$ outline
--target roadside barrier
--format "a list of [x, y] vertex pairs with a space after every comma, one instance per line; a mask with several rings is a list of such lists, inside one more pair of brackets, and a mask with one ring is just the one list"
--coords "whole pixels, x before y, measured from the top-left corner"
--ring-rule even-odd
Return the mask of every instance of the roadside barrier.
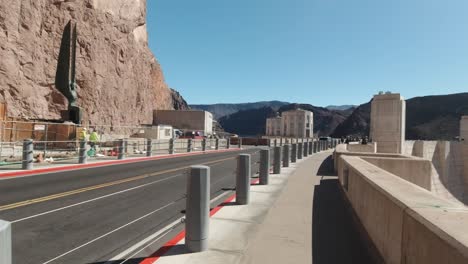
[[274, 148], [274, 154], [273, 169], [273, 173], [276, 174], [280, 174], [281, 172], [281, 164], [282, 148], [281, 146], [277, 146], [275, 147]]
[[283, 150], [283, 167], [289, 167], [290, 157], [290, 146], [288, 145], [284, 145]]
[[268, 149], [263, 149], [261, 150], [260, 151], [260, 158], [259, 177], [259, 184], [262, 185], [267, 185], [269, 181], [270, 160], [270, 150]]
[[249, 203], [250, 197], [250, 191], [251, 165], [250, 160], [251, 162], [251, 155], [247, 154], [240, 154], [238, 157], [237, 164], [236, 187], [236, 203], [240, 205], [245, 205]]

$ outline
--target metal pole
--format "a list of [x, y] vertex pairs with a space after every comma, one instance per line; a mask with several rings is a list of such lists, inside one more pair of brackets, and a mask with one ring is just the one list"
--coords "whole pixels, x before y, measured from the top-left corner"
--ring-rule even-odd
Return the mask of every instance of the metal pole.
[[291, 145], [291, 162], [294, 163], [297, 161], [297, 145], [298, 144], [294, 143], [292, 144]]
[[187, 144], [187, 152], [191, 152], [192, 150], [192, 139], [188, 139]]
[[297, 159], [302, 159], [303, 149], [303, 143], [298, 143]]
[[46, 157], [47, 148], [48, 134], [48, 124], [45, 124], [45, 136], [44, 151], [44, 160]]
[[270, 150], [268, 149], [263, 149], [261, 150], [260, 151], [260, 158], [259, 177], [259, 184], [262, 185], [267, 185], [269, 181], [270, 158]]
[[309, 151], [309, 155], [312, 155], [313, 153], [313, 138], [309, 143], [309, 148], [308, 146]]
[[23, 142], [23, 148], [22, 165], [22, 169], [25, 170], [29, 170], [33, 169], [33, 140], [31, 139], [25, 139]]
[[250, 154], [240, 154], [238, 157], [237, 166], [236, 189], [236, 203], [240, 205], [245, 205], [249, 203], [250, 195], [250, 188], [251, 168], [251, 164], [250, 162], [251, 158]]
[[230, 138], [227, 139], [226, 149], [230, 149]]
[[119, 139], [118, 142], [118, 159], [120, 160], [125, 158], [125, 143], [124, 139]]
[[283, 150], [283, 167], [289, 167], [290, 157], [289, 153], [290, 147], [289, 145], [284, 145]]
[[306, 142], [303, 143], [303, 157], [307, 157], [308, 155], [308, 140], [307, 138]]
[[206, 166], [191, 166], [190, 175], [188, 175], [187, 186], [186, 213], [185, 228], [186, 228], [185, 243], [190, 252], [199, 252], [207, 250], [208, 246], [209, 222], [210, 198], [210, 168]]
[[87, 155], [86, 142], [85, 140], [81, 140], [79, 143], [79, 164], [83, 164], [87, 163]]
[[203, 152], [206, 151], [206, 144], [207, 142], [206, 138], [203, 138], [202, 143], [202, 150]]
[[146, 155], [147, 157], [151, 157], [152, 155], [152, 139], [147, 139], [147, 146]]
[[3, 264], [11, 264], [12, 262], [12, 247], [11, 228], [11, 223], [9, 222], [4, 221], [0, 220], [0, 263]]
[[168, 149], [169, 154], [174, 154], [174, 149], [175, 141], [172, 137], [169, 141], [169, 151]]
[[215, 143], [215, 150], [219, 150], [219, 138], [216, 138]]
[[274, 147], [278, 146], [277, 145], [277, 139], [275, 137], [274, 142]]
[[241, 149], [242, 147], [242, 138], [239, 137], [238, 140], [238, 148]]
[[275, 174], [280, 174], [281, 172], [281, 155], [282, 147], [280, 146], [276, 146], [278, 147], [274, 147], [274, 155], [273, 172]]

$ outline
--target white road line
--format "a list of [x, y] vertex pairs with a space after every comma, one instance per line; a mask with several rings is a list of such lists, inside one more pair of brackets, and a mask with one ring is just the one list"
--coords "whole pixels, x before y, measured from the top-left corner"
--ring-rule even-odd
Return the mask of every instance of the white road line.
[[[110, 264], [122, 259], [127, 258], [122, 262], [120, 264], [124, 263], [134, 256], [139, 253], [146, 248], [160, 239], [167, 234], [162, 234], [172, 229], [176, 224], [180, 223], [181, 219], [186, 217], [181, 217], [166, 226], [158, 231], [151, 235], [119, 254], [112, 258], [108, 261], [103, 264]], [[210, 204], [218, 200], [223, 196], [230, 191], [225, 191], [216, 197], [210, 200]], [[142, 247], [139, 251], [130, 256], [129, 255], [133, 252], [139, 249], [141, 247]], [[147, 242], [152, 241], [149, 243]]]
[[84, 204], [92, 202], [106, 198], [120, 194], [134, 190], [148, 186], [154, 184], [171, 179], [177, 177], [185, 175], [183, 174], [179, 174], [177, 175], [171, 176], [167, 178], [144, 184], [127, 189], [116, 192], [102, 196], [88, 200], [70, 205], [63, 207], [55, 209], [41, 213], [23, 218], [12, 221], [10, 222], [12, 223], [16, 223], [20, 222], [34, 218], [45, 215], [60, 211], [67, 209]]
[[176, 203], [174, 200], [166, 205], [140, 217], [126, 224], [121, 226], [98, 237], [85, 243], [54, 258], [50, 260], [43, 263], [43, 264], [47, 264], [52, 262], [84, 247], [94, 242], [112, 234], [124, 228], [141, 220], [147, 217], [172, 205]]

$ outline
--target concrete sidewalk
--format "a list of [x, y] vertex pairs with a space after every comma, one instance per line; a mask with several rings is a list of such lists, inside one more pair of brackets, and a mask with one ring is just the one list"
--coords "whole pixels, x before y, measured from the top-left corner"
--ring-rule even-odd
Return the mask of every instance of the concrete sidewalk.
[[332, 173], [331, 150], [307, 157], [289, 168], [283, 168], [283, 173], [279, 175], [271, 175], [269, 186], [253, 185], [251, 191], [251, 201], [250, 205], [240, 206], [230, 202], [211, 218], [210, 229], [210, 245], [208, 251], [200, 253], [187, 253], [182, 240], [164, 255], [159, 258], [156, 263], [170, 264], [189, 263], [282, 263], [313, 263], [317, 264], [334, 263], [372, 263], [366, 248], [361, 240], [340, 192], [337, 179]]

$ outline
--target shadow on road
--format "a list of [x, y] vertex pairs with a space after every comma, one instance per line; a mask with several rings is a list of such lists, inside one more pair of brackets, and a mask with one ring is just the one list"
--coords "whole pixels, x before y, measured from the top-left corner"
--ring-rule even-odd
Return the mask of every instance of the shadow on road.
[[[373, 263], [364, 242], [361, 238], [355, 225], [351, 214], [346, 207], [347, 206], [339, 188], [339, 183], [337, 179], [325, 179], [320, 181], [320, 185], [316, 185], [313, 198], [312, 227], [312, 254], [313, 264], [350, 263], [362, 264]], [[328, 165], [322, 164], [321, 168]]]

